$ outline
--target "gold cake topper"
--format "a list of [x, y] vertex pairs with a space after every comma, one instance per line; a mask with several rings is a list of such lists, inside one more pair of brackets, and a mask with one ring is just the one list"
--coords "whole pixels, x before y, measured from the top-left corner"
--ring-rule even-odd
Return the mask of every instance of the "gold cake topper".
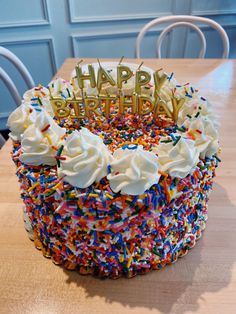
[[[174, 94], [174, 90], [171, 96], [171, 103], [172, 111], [170, 108], [160, 95], [160, 90], [168, 78], [167, 74], [160, 74], [160, 70], [158, 70], [153, 73], [154, 83], [154, 93], [150, 96], [142, 93], [142, 87], [150, 83], [151, 79], [150, 73], [141, 69], [143, 62], [134, 73], [128, 66], [121, 64], [123, 56], [117, 66], [117, 74], [116, 83], [115, 81], [108, 71], [103, 68], [99, 60], [98, 61], [99, 66], [96, 78], [94, 67], [90, 64], [88, 64], [88, 73], [84, 74], [80, 65], [82, 61], [78, 63], [75, 69], [78, 86], [81, 91], [81, 96], [77, 97], [74, 93], [72, 97], [65, 99], [61, 97], [51, 97], [50, 101], [56, 118], [60, 119], [69, 117], [71, 119], [79, 119], [89, 117], [93, 114], [102, 115], [109, 119], [111, 106], [115, 101], [117, 104], [119, 114], [124, 114], [129, 107], [131, 112], [140, 116], [148, 114], [152, 111], [154, 119], [163, 114], [177, 122], [179, 111], [183, 105], [185, 100], [184, 98], [177, 99]], [[127, 82], [135, 74], [135, 87], [134, 92], [130, 95], [124, 95], [123, 90], [123, 84]], [[104, 84], [112, 86], [117, 86], [118, 91], [118, 95], [103, 94], [103, 88]], [[89, 81], [91, 87], [98, 89], [98, 95], [87, 95], [85, 89], [84, 81]]]

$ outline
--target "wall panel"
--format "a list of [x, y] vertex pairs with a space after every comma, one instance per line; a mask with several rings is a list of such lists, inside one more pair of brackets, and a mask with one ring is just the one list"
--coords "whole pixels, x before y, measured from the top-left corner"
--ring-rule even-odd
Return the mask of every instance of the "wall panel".
[[22, 27], [26, 26], [45, 25], [49, 24], [49, 19], [47, 1], [45, 0], [22, 0], [18, 1], [12, 0], [5, 1], [1, 1], [0, 18], [0, 28]]
[[[123, 55], [128, 58], [135, 58], [134, 51], [135, 42], [138, 32], [122, 32], [120, 33], [108, 33], [89, 35], [72, 35], [72, 41], [74, 56], [79, 57], [109, 58], [112, 54], [112, 57], [117, 58], [121, 57]], [[159, 31], [150, 31], [144, 39], [142, 49], [142, 55], [148, 58], [153, 58], [156, 54], [156, 48], [155, 44]], [[168, 47], [168, 42], [166, 40], [163, 45], [163, 50], [166, 55]], [[96, 46], [96, 49], [93, 47]]]
[[194, 15], [210, 15], [229, 14], [236, 13], [236, 1], [232, 0], [223, 0], [225, 1], [219, 0], [210, 0], [206, 1], [202, 0], [192, 0], [192, 7], [191, 5], [192, 12], [190, 12]]
[[74, 23], [102, 21], [123, 20], [131, 20], [153, 18], [160, 16], [172, 14], [172, 7], [174, 1], [170, 0], [149, 0], [147, 5], [145, 5], [145, 1], [141, 0], [125, 0], [113, 1], [111, 5], [111, 0], [103, 0], [96, 3], [96, 11], [94, 5], [94, 0], [86, 0], [82, 6], [80, 1], [72, 0], [68, 0], [70, 16], [71, 22]]

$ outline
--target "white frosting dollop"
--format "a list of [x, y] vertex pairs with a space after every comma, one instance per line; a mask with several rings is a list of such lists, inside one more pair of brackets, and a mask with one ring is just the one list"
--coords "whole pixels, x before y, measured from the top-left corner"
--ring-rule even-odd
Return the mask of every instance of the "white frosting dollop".
[[[168, 107], [172, 112], [172, 107], [171, 100], [173, 97], [173, 92], [177, 99], [184, 99], [185, 101], [183, 105], [180, 109], [178, 115], [177, 126], [181, 126], [185, 121], [190, 116], [194, 117], [199, 115], [202, 117], [206, 117], [213, 122], [215, 127], [219, 127], [219, 123], [218, 119], [213, 111], [211, 104], [205, 99], [199, 95], [198, 91], [194, 89], [191, 85], [187, 84], [183, 85], [178, 85], [177, 81], [173, 78], [170, 80], [166, 80], [161, 89], [159, 94], [161, 98], [167, 102]], [[164, 74], [164, 72], [160, 72], [160, 76]]]
[[87, 128], [83, 128], [79, 131], [75, 131], [70, 134], [63, 143], [64, 147], [62, 155], [66, 157], [66, 160], [62, 160], [59, 168], [58, 166], [58, 174], [60, 177], [64, 177], [64, 181], [65, 181], [76, 187], [85, 188], [96, 182], [100, 181], [104, 177], [106, 176], [108, 172], [107, 168], [112, 159], [112, 156], [100, 137], [91, 133]]
[[39, 99], [49, 98], [49, 90], [47, 88], [40, 85], [36, 87], [34, 87], [31, 89], [26, 91], [23, 95], [23, 100], [28, 101], [30, 101], [35, 98], [41, 98]]
[[[51, 147], [60, 145], [61, 137], [65, 134], [66, 130], [57, 125], [49, 114], [42, 110], [40, 114], [37, 117], [34, 124], [30, 125], [23, 135], [21, 145], [21, 153], [20, 159], [23, 163], [31, 165], [43, 165], [41, 164], [50, 165], [55, 165], [56, 161], [55, 157], [56, 153], [55, 149]], [[42, 131], [49, 125], [51, 126], [45, 131]]]
[[[23, 98], [23, 102], [30, 102], [34, 106], [38, 104], [39, 108], [41, 105], [51, 116], [55, 116], [51, 105], [50, 98], [52, 94], [52, 97], [60, 97], [64, 98], [64, 99], [72, 96], [73, 94], [73, 89], [70, 83], [67, 81], [61, 78], [57, 78], [57, 79], [51, 81], [48, 85], [49, 88], [44, 87], [40, 85], [29, 90], [24, 93]], [[50, 93], [49, 91], [50, 88]]]
[[9, 117], [7, 123], [7, 125], [11, 131], [9, 135], [14, 141], [21, 141], [22, 137], [22, 136], [25, 131], [31, 124], [35, 123], [36, 118], [38, 114], [38, 112], [31, 107], [28, 103], [23, 103], [12, 112]]
[[188, 134], [193, 137], [195, 144], [195, 146], [199, 152], [201, 158], [210, 157], [212, 157], [218, 151], [219, 147], [218, 136], [218, 132], [212, 121], [205, 117], [196, 117], [198, 118], [194, 118], [186, 120], [185, 119], [184, 128], [185, 126], [188, 130], [187, 134]]
[[111, 188], [115, 193], [120, 191], [122, 195], [123, 194], [137, 195], [142, 194], [154, 184], [158, 183], [160, 176], [158, 172], [159, 165], [157, 156], [153, 153], [148, 151], [143, 150], [143, 146], [130, 146], [127, 148], [120, 148], [115, 151], [113, 155], [114, 160], [111, 162], [110, 167], [111, 173], [107, 177], [110, 183]]
[[52, 96], [54, 97], [61, 96], [64, 98], [72, 97], [73, 95], [73, 90], [72, 86], [69, 81], [65, 80], [61, 78], [57, 78], [57, 79], [51, 81], [48, 85], [49, 88]]
[[23, 103], [29, 103], [35, 107], [38, 105], [38, 108], [42, 107], [52, 116], [54, 115], [52, 107], [51, 107], [49, 90], [47, 88], [40, 85], [37, 87], [35, 87], [25, 92], [23, 96]]
[[[175, 177], [180, 178], [184, 178], [191, 173], [192, 169], [196, 166], [199, 160], [199, 154], [197, 149], [194, 145], [194, 141], [181, 137], [179, 139], [174, 146], [174, 142], [165, 143], [161, 141], [168, 139], [164, 136], [160, 141], [159, 145], [157, 147], [154, 151], [158, 154], [158, 158], [160, 166], [160, 170], [169, 174], [173, 178]], [[179, 135], [176, 135], [177, 140]]]
[[185, 123], [185, 121], [189, 119], [189, 116], [194, 117], [200, 115], [198, 116], [207, 118], [206, 117], [210, 120], [211, 120], [215, 127], [218, 127], [219, 125], [218, 119], [216, 117], [209, 102], [200, 98], [196, 92], [191, 100], [187, 99], [182, 107], [179, 112], [177, 122], [178, 126], [180, 126]]

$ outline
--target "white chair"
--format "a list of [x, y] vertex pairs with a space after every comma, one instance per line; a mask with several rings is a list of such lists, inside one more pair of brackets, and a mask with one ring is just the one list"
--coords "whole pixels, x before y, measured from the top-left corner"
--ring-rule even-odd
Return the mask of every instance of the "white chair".
[[[35, 85], [34, 80], [25, 66], [19, 58], [9, 50], [5, 48], [0, 46], [0, 55], [4, 57], [10, 61], [15, 66], [22, 76], [24, 80], [29, 88], [30, 89], [34, 87]], [[0, 67], [0, 78], [4, 83], [8, 89], [12, 96], [17, 106], [21, 105], [21, 97], [16, 87], [16, 86], [8, 74]]]
[[139, 33], [136, 42], [135, 52], [136, 54], [136, 58], [140, 58], [140, 49], [143, 38], [148, 30], [153, 27], [160, 24], [169, 22], [172, 23], [163, 30], [159, 36], [157, 42], [157, 57], [161, 59], [161, 48], [162, 42], [164, 38], [173, 28], [182, 26], [186, 26], [190, 27], [197, 32], [201, 42], [202, 47], [199, 54], [198, 58], [204, 58], [206, 50], [206, 40], [204, 35], [198, 26], [192, 23], [201, 23], [206, 24], [210, 26], [216, 30], [219, 34], [222, 40], [223, 44], [223, 51], [222, 58], [228, 58], [230, 45], [229, 44], [229, 40], [227, 35], [225, 31], [222, 26], [213, 20], [207, 18], [194, 16], [182, 15], [172, 15], [174, 16], [169, 16], [157, 18], [151, 21], [144, 26]]
[[[19, 71], [27, 85], [30, 89], [34, 87], [35, 85], [34, 80], [25, 66], [18, 57], [9, 50], [5, 48], [0, 46], [0, 56], [2, 56], [9, 60], [17, 69]], [[16, 87], [16, 86], [8, 74], [0, 66], [0, 78], [4, 83], [8, 89], [12, 96], [17, 106], [21, 105], [21, 97]], [[1, 148], [5, 142], [5, 138], [0, 134], [0, 150]]]
[[0, 150], [5, 143], [5, 139], [1, 134], [0, 132]]

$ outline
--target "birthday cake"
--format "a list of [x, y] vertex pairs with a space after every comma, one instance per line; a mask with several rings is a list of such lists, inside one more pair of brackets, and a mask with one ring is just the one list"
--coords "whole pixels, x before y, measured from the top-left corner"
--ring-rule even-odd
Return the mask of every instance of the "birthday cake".
[[43, 255], [52, 259], [54, 263], [71, 270], [77, 270], [82, 274], [91, 274], [103, 277], [117, 278], [121, 276], [133, 277], [137, 274], [143, 274], [153, 269], [159, 269], [185, 255], [201, 236], [207, 219], [207, 204], [219, 159], [217, 155], [219, 151], [217, 124], [211, 107], [207, 100], [199, 95], [198, 91], [189, 84], [181, 85], [176, 82], [172, 74], [168, 76], [162, 69], [154, 70], [133, 64], [120, 63], [84, 65], [78, 64], [69, 82], [60, 78], [53, 81], [46, 87], [40, 85], [26, 92], [23, 97], [22, 103], [9, 117], [8, 122], [13, 142], [12, 158], [15, 164], [23, 201], [25, 226], [36, 247], [42, 251]]

